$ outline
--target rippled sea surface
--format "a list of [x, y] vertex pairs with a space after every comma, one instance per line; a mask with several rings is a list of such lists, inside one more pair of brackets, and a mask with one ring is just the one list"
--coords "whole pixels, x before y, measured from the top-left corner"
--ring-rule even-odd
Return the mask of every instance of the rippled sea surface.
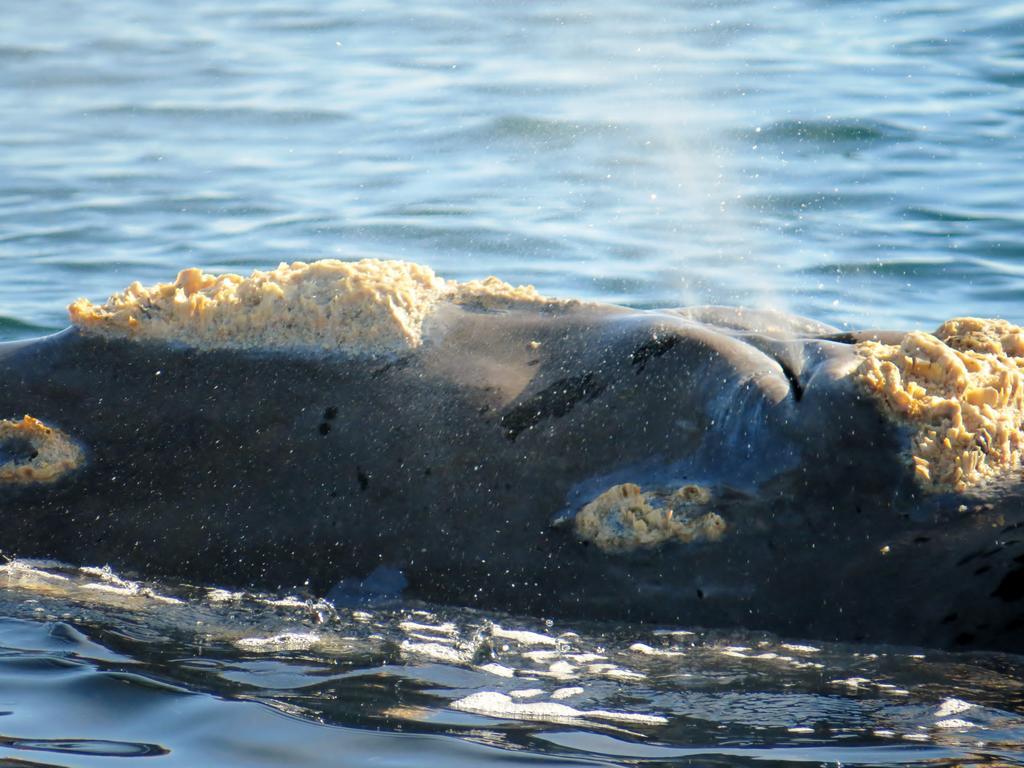
[[[716, 303], [770, 306], [849, 326], [931, 327], [955, 313], [1024, 319], [1024, 5], [959, 0], [639, 2], [315, 2], [311, 0], [187, 0], [177, 3], [35, 1], [5, 5], [0, 26], [0, 339], [31, 336], [63, 327], [66, 304], [80, 295], [99, 300], [133, 280], [164, 281], [185, 265], [242, 272], [284, 261], [372, 256], [424, 262], [448, 278], [497, 275], [554, 294], [644, 306]], [[15, 561], [0, 574], [0, 765], [94, 766], [144, 756], [155, 765], [490, 765], [1007, 764], [1024, 765], [1024, 657], [815, 643], [793, 638], [606, 624], [580, 625], [403, 603], [338, 609], [307, 596], [234, 594], [199, 586], [130, 583], [109, 572]]]

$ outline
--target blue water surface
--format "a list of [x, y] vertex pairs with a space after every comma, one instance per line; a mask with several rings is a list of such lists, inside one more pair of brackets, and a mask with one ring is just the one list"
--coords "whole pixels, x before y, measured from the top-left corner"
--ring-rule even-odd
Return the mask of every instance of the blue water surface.
[[39, 1], [14, 5], [0, 26], [0, 309], [11, 336], [64, 325], [64, 305], [81, 294], [99, 300], [132, 280], [165, 281], [184, 265], [239, 272], [295, 259], [381, 257], [417, 260], [454, 279], [493, 273], [553, 293], [643, 306], [715, 303], [770, 305], [850, 325], [931, 326], [955, 313], [1023, 317], [1019, 300], [1024, 241], [1024, 4], [921, 0], [816, 3], [800, 1], [486, 3], [322, 2], [299, 0], [193, 0], [177, 3]]

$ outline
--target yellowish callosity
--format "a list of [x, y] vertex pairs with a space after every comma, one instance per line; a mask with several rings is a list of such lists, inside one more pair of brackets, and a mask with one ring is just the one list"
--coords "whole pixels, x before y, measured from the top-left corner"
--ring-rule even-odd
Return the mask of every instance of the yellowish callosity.
[[718, 541], [728, 527], [722, 517], [713, 511], [694, 517], [691, 513], [710, 501], [711, 495], [706, 489], [696, 485], [686, 485], [672, 493], [644, 492], [636, 484], [626, 483], [614, 486], [600, 495], [584, 507], [575, 517], [576, 534], [582, 539], [593, 543], [604, 551], [621, 552], [653, 547], [671, 541], [689, 543], [699, 541]]
[[461, 284], [438, 277], [430, 268], [409, 262], [368, 259], [356, 262], [329, 261], [283, 263], [271, 271], [256, 271], [246, 278], [234, 274], [212, 275], [195, 268], [181, 271], [174, 282], [146, 287], [137, 282], [99, 306], [81, 298], [68, 307], [72, 322], [85, 332], [105, 336], [180, 342], [201, 348], [312, 348], [372, 354], [420, 346], [424, 321], [442, 301], [493, 310], [525, 305], [565, 303], [544, 298], [531, 286], [514, 287], [493, 277]]
[[559, 304], [564, 302], [544, 297], [532, 285], [514, 286], [493, 276], [480, 280], [473, 280], [461, 284], [451, 281], [446, 284], [454, 289], [452, 299], [455, 303], [485, 309], [499, 309], [518, 304]]
[[863, 387], [880, 400], [884, 412], [899, 423], [912, 427], [910, 456], [918, 483], [927, 490], [963, 492], [990, 479], [1016, 471], [1021, 467], [1024, 412], [1024, 339], [1021, 328], [1002, 320], [959, 318], [947, 321], [933, 333], [909, 332], [897, 346], [864, 341], [856, 346], [862, 360], [854, 374]]
[[70, 440], [66, 434], [26, 414], [21, 421], [9, 420], [0, 420], [0, 443], [10, 440], [21, 440], [31, 446], [34, 456], [26, 461], [11, 460], [0, 465], [0, 483], [24, 484], [53, 482], [81, 465], [84, 459], [83, 451]]

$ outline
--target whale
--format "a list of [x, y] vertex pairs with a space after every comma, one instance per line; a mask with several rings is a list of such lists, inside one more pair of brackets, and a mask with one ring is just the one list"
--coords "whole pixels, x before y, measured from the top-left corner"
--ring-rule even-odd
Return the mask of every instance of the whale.
[[70, 306], [70, 327], [50, 336], [0, 344], [0, 551], [5, 557], [48, 559], [195, 584], [278, 590], [300, 587], [321, 596], [383, 581], [413, 599], [536, 615], [769, 631], [792, 637], [1018, 652], [1024, 649], [1024, 508], [1021, 478], [1024, 348], [1021, 329], [1004, 320], [955, 318], [933, 332], [865, 330], [852, 332], [779, 311], [716, 307], [645, 309], [549, 297], [493, 278], [457, 283], [409, 262], [327, 260], [286, 264], [245, 277], [184, 270], [171, 282], [147, 287], [137, 283], [101, 304], [82, 299]]

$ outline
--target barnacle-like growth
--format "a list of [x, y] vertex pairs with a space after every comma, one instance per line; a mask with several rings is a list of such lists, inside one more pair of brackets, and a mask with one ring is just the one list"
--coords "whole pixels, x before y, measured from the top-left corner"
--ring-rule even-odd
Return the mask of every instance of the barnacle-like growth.
[[99, 306], [81, 298], [68, 307], [72, 322], [84, 332], [101, 336], [181, 342], [200, 348], [272, 349], [297, 347], [365, 354], [399, 351], [421, 345], [424, 321], [443, 301], [491, 311], [520, 305], [565, 304], [542, 296], [531, 286], [515, 287], [493, 277], [461, 284], [438, 277], [430, 268], [409, 262], [367, 259], [356, 262], [329, 261], [283, 263], [272, 271], [254, 271], [248, 278], [233, 274], [211, 275], [194, 268], [181, 271], [174, 282], [146, 287], [137, 281]]
[[860, 384], [878, 400], [887, 416], [913, 429], [909, 454], [919, 484], [927, 490], [963, 492], [988, 480], [1019, 469], [1024, 441], [1024, 336], [1021, 328], [1002, 320], [959, 318], [945, 322], [932, 334], [914, 331], [905, 335], [898, 346], [865, 341], [856, 346], [862, 360], [854, 374]]
[[699, 541], [718, 541], [728, 527], [722, 517], [714, 512], [697, 513], [712, 499], [707, 489], [697, 485], [686, 485], [673, 492], [644, 492], [636, 484], [626, 483], [613, 486], [582, 508], [575, 518], [576, 533], [582, 540], [591, 542], [604, 551], [621, 552], [653, 547], [671, 541], [689, 543]]
[[0, 483], [15, 484], [47, 483], [55, 481], [80, 466], [84, 459], [83, 451], [64, 433], [26, 414], [21, 421], [0, 419]]

